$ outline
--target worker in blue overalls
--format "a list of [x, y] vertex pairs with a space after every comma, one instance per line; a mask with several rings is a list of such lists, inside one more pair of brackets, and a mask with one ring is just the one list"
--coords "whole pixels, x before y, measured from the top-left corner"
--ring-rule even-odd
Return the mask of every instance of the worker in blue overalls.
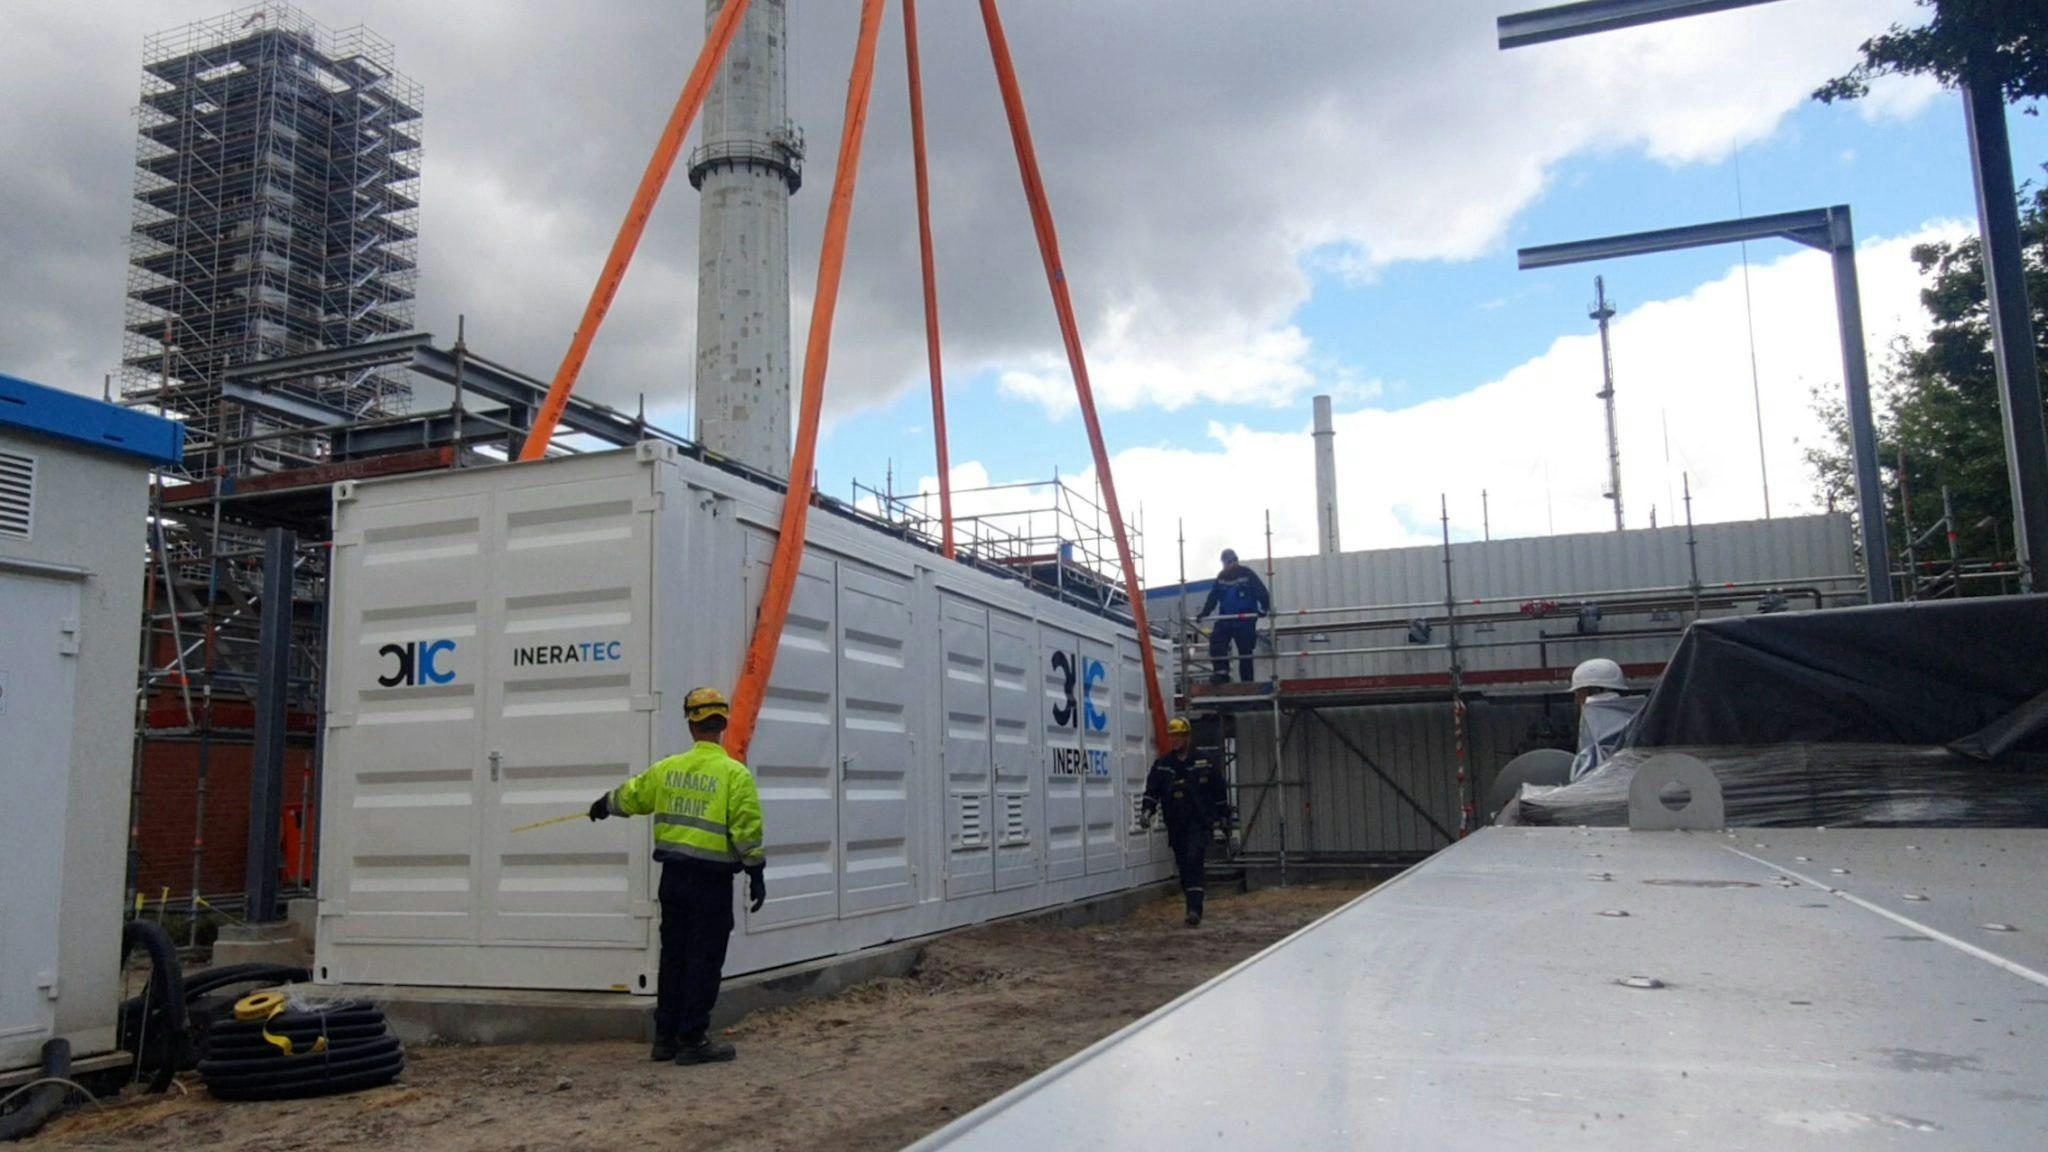
[[1198, 622], [1214, 612], [1219, 614], [1210, 636], [1210, 653], [1213, 665], [1212, 684], [1229, 683], [1229, 653], [1234, 642], [1239, 654], [1239, 679], [1247, 683], [1255, 680], [1253, 655], [1256, 644], [1258, 618], [1270, 612], [1270, 600], [1266, 586], [1251, 569], [1240, 564], [1235, 550], [1225, 549], [1221, 554], [1222, 567], [1197, 618]]
[[1213, 833], [1220, 838], [1230, 832], [1233, 813], [1223, 772], [1210, 758], [1193, 750], [1190, 722], [1183, 718], [1173, 718], [1168, 725], [1170, 750], [1155, 761], [1148, 774], [1138, 825], [1148, 830], [1156, 813], [1163, 816], [1186, 904], [1186, 925], [1199, 926], [1203, 917], [1206, 845]]

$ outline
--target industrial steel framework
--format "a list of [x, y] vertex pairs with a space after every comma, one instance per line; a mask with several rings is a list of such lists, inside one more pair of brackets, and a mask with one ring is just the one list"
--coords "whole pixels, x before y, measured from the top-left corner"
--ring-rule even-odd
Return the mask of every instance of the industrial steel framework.
[[[235, 368], [297, 353], [346, 347], [408, 331], [413, 323], [422, 118], [420, 85], [395, 71], [392, 45], [362, 27], [330, 31], [288, 4], [271, 1], [151, 36], [145, 42], [123, 359], [123, 392], [129, 399], [185, 421], [188, 473], [276, 470], [285, 462], [256, 448], [225, 448], [277, 427], [260, 413], [222, 403], [222, 381]], [[298, 381], [302, 396], [361, 418], [403, 412], [410, 397], [402, 377], [371, 370]], [[284, 441], [259, 440], [265, 448], [289, 446]]]

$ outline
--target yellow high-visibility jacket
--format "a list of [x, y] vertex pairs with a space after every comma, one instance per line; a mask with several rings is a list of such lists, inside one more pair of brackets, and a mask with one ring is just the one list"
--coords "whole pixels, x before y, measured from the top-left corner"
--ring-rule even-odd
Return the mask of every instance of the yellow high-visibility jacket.
[[642, 773], [614, 789], [609, 798], [609, 810], [616, 815], [652, 815], [655, 824], [656, 860], [683, 860], [725, 868], [735, 873], [765, 865], [763, 818], [755, 783], [748, 769], [716, 743], [700, 740], [687, 752], [658, 761]]

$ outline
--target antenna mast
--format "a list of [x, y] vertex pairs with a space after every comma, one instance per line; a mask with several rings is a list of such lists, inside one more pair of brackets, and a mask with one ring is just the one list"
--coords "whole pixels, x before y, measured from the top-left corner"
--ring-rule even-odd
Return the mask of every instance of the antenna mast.
[[1601, 345], [1604, 389], [1596, 395], [1604, 402], [1610, 467], [1609, 489], [1605, 494], [1613, 503], [1615, 528], [1619, 532], [1625, 528], [1622, 496], [1619, 446], [1614, 397], [1614, 377], [1609, 338], [1609, 320], [1616, 313], [1604, 295], [1604, 278], [1596, 276], [1596, 303], [1589, 316], [1598, 322]]

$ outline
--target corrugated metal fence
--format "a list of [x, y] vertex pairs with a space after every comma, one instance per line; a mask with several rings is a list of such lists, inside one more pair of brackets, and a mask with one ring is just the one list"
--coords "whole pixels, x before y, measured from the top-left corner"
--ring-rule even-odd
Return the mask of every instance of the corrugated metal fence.
[[[1459, 826], [1459, 802], [1454, 772], [1452, 708], [1446, 703], [1300, 710], [1280, 721], [1287, 738], [1281, 788], [1274, 788], [1273, 721], [1268, 713], [1252, 713], [1237, 718], [1238, 805], [1245, 819], [1244, 851], [1276, 855], [1282, 846], [1282, 815], [1287, 854], [1359, 858], [1421, 855], [1449, 845]], [[1483, 799], [1498, 768], [1532, 745], [1530, 729], [1542, 721], [1547, 706], [1539, 701], [1476, 702], [1467, 709], [1469, 760], [1475, 767], [1475, 794]], [[1569, 705], [1552, 704], [1559, 723], [1568, 719]]]

